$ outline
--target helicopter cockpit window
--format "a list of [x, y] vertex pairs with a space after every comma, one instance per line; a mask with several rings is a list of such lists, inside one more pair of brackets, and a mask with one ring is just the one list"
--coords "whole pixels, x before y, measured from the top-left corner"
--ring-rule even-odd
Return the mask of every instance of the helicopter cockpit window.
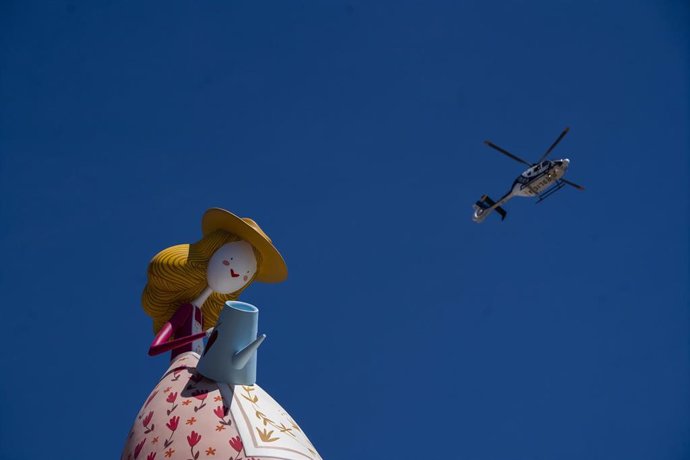
[[548, 165], [548, 161], [544, 161], [541, 165], [543, 167], [549, 166]]

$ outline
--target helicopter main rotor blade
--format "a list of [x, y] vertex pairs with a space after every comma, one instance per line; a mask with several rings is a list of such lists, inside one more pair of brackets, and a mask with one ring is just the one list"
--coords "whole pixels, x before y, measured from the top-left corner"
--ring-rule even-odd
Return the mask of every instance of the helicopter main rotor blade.
[[556, 140], [542, 156], [537, 162], [537, 163], [541, 163], [551, 152], [569, 131], [569, 127], [566, 127]]
[[584, 190], [586, 189], [582, 186], [570, 181], [563, 178], [560, 179], [560, 180], [569, 185], [579, 190]]
[[485, 142], [486, 146], [487, 145], [502, 153], [518, 162], [526, 164], [528, 166], [532, 166], [532, 164], [513, 154], [492, 143], [491, 141], [487, 140]]

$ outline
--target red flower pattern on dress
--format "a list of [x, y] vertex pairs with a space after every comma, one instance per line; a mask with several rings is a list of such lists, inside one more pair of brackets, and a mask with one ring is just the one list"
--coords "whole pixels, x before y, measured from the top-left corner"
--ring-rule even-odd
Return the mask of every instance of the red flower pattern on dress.
[[194, 447], [201, 440], [202, 436], [194, 431], [192, 431], [190, 435], [186, 437], [190, 446], [190, 447]]
[[175, 392], [170, 392], [167, 397], [166, 400], [168, 403], [172, 404], [172, 407], [166, 411], [168, 416], [169, 415], [177, 408], [177, 404], [175, 404], [175, 401], [179, 393]]
[[214, 409], [214, 413], [221, 419], [225, 417], [225, 407], [223, 406], [218, 406]]
[[[220, 424], [230, 426], [232, 422], [230, 421], [226, 421], [225, 418], [228, 415], [229, 411], [228, 407], [223, 405], [224, 406], [218, 406], [214, 409], [214, 413], [220, 420]], [[221, 431], [219, 430], [217, 429], [217, 431]]]
[[239, 452], [242, 450], [243, 446], [242, 439], [238, 436], [234, 437], [229, 440], [229, 444], [233, 447], [232, 448]]
[[193, 396], [198, 399], [202, 401], [205, 400], [208, 395], [208, 391], [195, 390], [193, 393]]
[[148, 460], [155, 460], [155, 458], [157, 454], [156, 452], [152, 452], [148, 454], [147, 459]]
[[195, 390], [192, 395], [195, 398], [201, 401], [202, 402], [198, 407], [196, 406], [194, 407], [194, 411], [196, 412], [206, 406], [205, 401], [208, 395], [208, 392], [206, 391]]
[[172, 439], [176, 430], [177, 430], [180, 418], [179, 416], [174, 416], [170, 418], [170, 419], [166, 424], [166, 425], [171, 431], [170, 435], [168, 439], [164, 441], [164, 447], [166, 448], [170, 446], [173, 442]]
[[155, 426], [152, 423], [151, 427], [147, 426], [150, 424], [153, 417], [154, 413], [153, 411], [150, 411], [146, 417], [142, 420], [142, 425], [143, 425], [145, 429], [144, 433], [147, 434], [154, 430]]
[[174, 432], [177, 429], [180, 418], [179, 416], [173, 416], [166, 425], [170, 430]]
[[194, 447], [201, 439], [203, 437], [194, 431], [192, 431], [190, 435], [186, 437], [189, 445], [190, 445], [190, 449], [192, 456], [192, 460], [196, 460], [199, 456], [200, 452], [194, 452]]
[[144, 438], [140, 443], [135, 446], [134, 453], [134, 459], [136, 459], [140, 453], [146, 441], [146, 438]]

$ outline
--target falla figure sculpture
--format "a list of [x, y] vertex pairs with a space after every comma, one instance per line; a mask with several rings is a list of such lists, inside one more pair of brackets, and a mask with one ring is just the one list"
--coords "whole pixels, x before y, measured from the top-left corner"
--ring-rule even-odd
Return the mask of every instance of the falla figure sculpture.
[[211, 208], [202, 217], [202, 239], [195, 243], [172, 246], [155, 255], [148, 266], [148, 281], [142, 296], [143, 309], [152, 318], [155, 336], [149, 349], [150, 356], [171, 351], [171, 363], [140, 409], [128, 434], [121, 459], [134, 460], [219, 458], [236, 460], [287, 459], [316, 460], [321, 458], [302, 430], [283, 408], [256, 383], [257, 350], [267, 336], [258, 334], [258, 307], [237, 300], [242, 291], [253, 281], [273, 283], [284, 281], [287, 276], [286, 264], [268, 236], [252, 219], [239, 217], [221, 208]]

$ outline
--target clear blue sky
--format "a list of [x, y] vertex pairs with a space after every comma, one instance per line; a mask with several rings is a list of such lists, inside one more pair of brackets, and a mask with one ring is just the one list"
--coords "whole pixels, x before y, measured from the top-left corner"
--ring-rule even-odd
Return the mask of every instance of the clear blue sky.
[[[152, 326], [138, 304], [149, 258], [166, 246], [198, 240], [203, 210], [216, 205], [257, 220], [284, 254], [291, 273], [286, 284], [251, 286], [242, 298], [261, 308], [260, 330], [269, 334], [260, 354], [258, 382], [296, 418], [325, 459], [681, 459], [690, 457], [690, 326], [688, 281], [690, 9], [685, 1], [252, 1], [200, 1], [191, 2], [5, 1], [0, 4], [0, 247], [5, 258], [0, 270], [6, 351], [0, 388], [0, 458], [117, 458], [136, 412], [166, 366], [167, 357], [147, 358]], [[584, 193], [568, 188], [538, 206], [526, 198], [510, 201], [506, 221], [471, 222], [471, 204], [484, 193], [500, 197], [523, 167], [481, 144], [487, 138], [530, 160], [538, 158], [566, 125], [572, 129], [553, 155], [572, 159], [567, 177], [588, 187]]]

